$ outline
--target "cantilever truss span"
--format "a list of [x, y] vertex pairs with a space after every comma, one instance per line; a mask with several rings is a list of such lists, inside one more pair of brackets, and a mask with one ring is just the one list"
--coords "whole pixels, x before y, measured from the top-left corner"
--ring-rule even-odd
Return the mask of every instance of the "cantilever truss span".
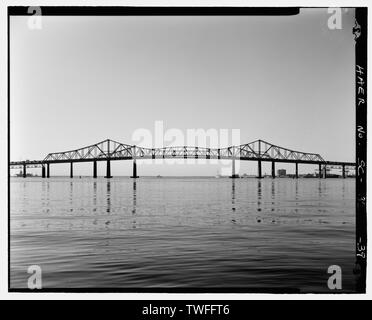
[[60, 162], [83, 161], [102, 160], [118, 158], [123, 159], [132, 159], [132, 146], [121, 143], [110, 139], [105, 140], [100, 142], [89, 146], [73, 150], [61, 152], [49, 153], [43, 160], [43, 162]]
[[161, 158], [192, 158], [215, 159], [230, 159], [253, 160], [271, 161], [304, 162], [326, 162], [319, 154], [300, 152], [280, 147], [261, 140], [257, 140], [250, 143], [237, 146], [233, 146], [224, 148], [212, 148], [198, 147], [182, 146], [158, 148], [149, 148], [135, 147], [135, 157], [138, 158], [152, 159]]
[[182, 146], [174, 146], [159, 148], [147, 148], [125, 144], [113, 140], [108, 139], [82, 148], [67, 151], [50, 153], [42, 160], [10, 161], [10, 167], [19, 166], [25, 164], [30, 165], [40, 165], [48, 163], [56, 163], [113, 160], [146, 159], [172, 158], [229, 159], [252, 160], [283, 162], [289, 162], [323, 164], [338, 164], [355, 165], [354, 163], [331, 161], [326, 161], [320, 154], [297, 151], [281, 147], [262, 140], [258, 140], [245, 144], [223, 148], [213, 148]]
[[295, 163], [296, 167], [296, 172], [295, 176], [298, 177], [298, 164], [302, 163], [319, 165], [319, 172], [324, 171], [324, 177], [326, 174], [326, 165], [342, 166], [343, 174], [345, 178], [346, 166], [355, 167], [355, 163], [332, 161], [327, 161], [318, 154], [297, 151], [281, 147], [262, 140], [257, 140], [250, 143], [222, 148], [191, 147], [189, 146], [174, 146], [159, 148], [146, 148], [133, 145], [124, 144], [107, 138], [106, 140], [78, 149], [61, 152], [50, 153], [42, 160], [37, 160], [15, 161], [9, 163], [9, 169], [23, 168], [23, 176], [26, 177], [26, 168], [33, 168], [42, 167], [42, 177], [49, 177], [49, 170], [50, 164], [57, 163], [70, 163], [70, 177], [73, 177], [73, 162], [93, 162], [93, 177], [97, 177], [97, 161], [107, 161], [106, 177], [111, 178], [110, 160], [133, 160], [133, 178], [138, 177], [136, 159], [228, 159], [233, 161], [232, 172], [232, 177], [238, 177], [235, 173], [235, 160], [258, 161], [258, 177], [262, 178], [261, 169], [261, 162], [265, 161], [272, 162], [272, 177], [275, 177], [275, 162]]

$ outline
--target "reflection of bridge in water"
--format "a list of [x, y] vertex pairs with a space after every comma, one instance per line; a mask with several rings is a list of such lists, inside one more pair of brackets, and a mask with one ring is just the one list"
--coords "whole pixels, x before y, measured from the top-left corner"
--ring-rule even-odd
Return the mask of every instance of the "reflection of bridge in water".
[[219, 159], [232, 161], [232, 173], [231, 177], [235, 178], [239, 176], [235, 172], [235, 160], [252, 161], [257, 161], [258, 165], [258, 178], [262, 178], [262, 162], [271, 162], [272, 166], [272, 177], [275, 178], [275, 163], [291, 163], [295, 164], [295, 177], [298, 178], [298, 164], [313, 164], [319, 166], [319, 177], [323, 176], [325, 179], [327, 174], [327, 166], [338, 166], [342, 168], [342, 177], [346, 178], [346, 167], [351, 167], [355, 168], [355, 163], [324, 160], [319, 154], [296, 151], [281, 147], [261, 140], [257, 140], [251, 143], [223, 148], [211, 148], [182, 146], [178, 147], [146, 148], [125, 144], [108, 139], [101, 142], [78, 149], [62, 152], [50, 153], [42, 160], [11, 161], [9, 164], [10, 169], [23, 169], [23, 177], [27, 176], [27, 168], [42, 168], [42, 178], [50, 178], [50, 165], [57, 163], [70, 163], [70, 177], [73, 178], [73, 163], [78, 162], [93, 162], [93, 177], [97, 178], [97, 161], [106, 161], [106, 178], [111, 178], [111, 167], [110, 162], [117, 160], [133, 160], [133, 173], [132, 178], [137, 178], [137, 165], [136, 160], [143, 159]]

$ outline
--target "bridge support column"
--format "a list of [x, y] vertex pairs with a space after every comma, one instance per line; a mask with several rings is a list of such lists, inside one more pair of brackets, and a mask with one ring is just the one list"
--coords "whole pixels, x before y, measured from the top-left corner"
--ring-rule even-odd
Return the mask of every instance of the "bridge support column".
[[26, 164], [23, 164], [23, 178], [26, 178], [27, 175], [26, 170]]
[[327, 167], [328, 166], [324, 165], [323, 170], [323, 178], [326, 179], [327, 177]]
[[275, 161], [272, 161], [272, 177], [274, 180], [275, 176]]
[[236, 174], [235, 161], [236, 161], [234, 157], [232, 160], [232, 173], [231, 178], [236, 179], [234, 178], [239, 178], [239, 176], [240, 175]]
[[105, 178], [112, 178], [111, 173], [110, 160], [107, 160], [106, 169], [106, 174]]
[[137, 167], [136, 160], [134, 157], [133, 162], [133, 173], [131, 177], [132, 178], [139, 178], [139, 176], [137, 174]]
[[346, 178], [346, 174], [345, 165], [342, 165], [342, 178]]
[[45, 170], [45, 166], [43, 164], [42, 167], [42, 178], [45, 178], [46, 174]]
[[231, 178], [236, 178], [235, 167], [235, 159], [233, 159], [232, 162], [232, 173]]
[[258, 178], [261, 179], [262, 177], [262, 171], [261, 160], [258, 160]]
[[298, 164], [296, 161], [295, 166], [295, 178], [298, 179]]
[[[138, 174], [137, 176], [137, 171], [136, 156], [137, 156], [136, 151], [136, 147], [134, 144], [132, 147], [132, 153], [133, 165], [133, 169], [131, 178], [139, 178]], [[163, 159], [164, 157], [164, 150], [163, 152]]]
[[73, 162], [70, 162], [70, 178], [73, 178]]
[[50, 165], [51, 164], [47, 163], [47, 173], [46, 177], [49, 178], [50, 176]]
[[319, 171], [318, 169], [319, 173], [319, 178], [322, 178], [322, 167], [320, 163], [318, 166]]
[[93, 178], [97, 178], [97, 162], [95, 159], [93, 162]]

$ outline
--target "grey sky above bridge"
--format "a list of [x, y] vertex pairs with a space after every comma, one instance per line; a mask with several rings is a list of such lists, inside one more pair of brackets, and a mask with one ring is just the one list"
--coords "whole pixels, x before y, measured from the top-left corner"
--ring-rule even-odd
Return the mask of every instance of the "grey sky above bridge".
[[[260, 138], [281, 146], [301, 151], [319, 153], [327, 160], [354, 161], [355, 104], [354, 99], [354, 41], [352, 31], [355, 13], [351, 9], [342, 14], [342, 29], [330, 30], [326, 24], [330, 15], [326, 9], [302, 9], [299, 16], [262, 17], [42, 17], [42, 30], [28, 29], [27, 17], [10, 17], [10, 82], [11, 90], [10, 116], [11, 160], [42, 159], [47, 153], [74, 149], [98, 142], [108, 138], [130, 144], [133, 132], [140, 127], [154, 132], [154, 121], [164, 121], [164, 130], [177, 128], [186, 133], [186, 129], [241, 129], [240, 142], [247, 143]], [[164, 175], [214, 175], [219, 166], [191, 165], [139, 165], [139, 175], [159, 174]], [[112, 163], [113, 175], [131, 174], [131, 162]], [[51, 167], [54, 174], [69, 174], [68, 165], [57, 165]], [[91, 165], [79, 164], [75, 174], [91, 174]], [[253, 173], [256, 169], [256, 163], [242, 164], [241, 172]], [[103, 165], [99, 169], [101, 174], [105, 171]]]

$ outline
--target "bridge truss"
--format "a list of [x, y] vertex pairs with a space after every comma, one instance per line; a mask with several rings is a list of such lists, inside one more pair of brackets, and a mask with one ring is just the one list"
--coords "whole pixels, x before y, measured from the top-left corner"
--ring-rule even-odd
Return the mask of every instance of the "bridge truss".
[[[259, 176], [261, 176], [261, 161], [268, 161], [273, 163], [273, 178], [275, 174], [275, 162], [296, 163], [296, 176], [298, 175], [297, 170], [298, 163], [318, 164], [320, 172], [321, 166], [332, 165], [340, 165], [345, 171], [345, 166], [355, 166], [355, 163], [329, 161], [325, 161], [323, 157], [318, 154], [297, 151], [281, 147], [262, 140], [258, 140], [237, 146], [233, 146], [222, 148], [214, 148], [183, 146], [171, 146], [160, 148], [147, 148], [126, 144], [108, 139], [82, 148], [67, 151], [50, 153], [42, 160], [13, 161], [9, 163], [10, 169], [23, 168], [25, 176], [26, 167], [41, 167], [45, 177], [45, 165], [47, 168], [47, 175], [49, 178], [49, 165], [53, 163], [71, 163], [71, 171], [70, 175], [73, 176], [73, 171], [72, 164], [75, 162], [94, 162], [94, 176], [96, 176], [96, 161], [107, 161], [107, 177], [111, 177], [110, 170], [110, 160], [134, 160], [133, 177], [137, 177], [136, 170], [136, 159], [221, 159], [240, 160], [250, 160], [259, 162]], [[234, 171], [232, 176], [235, 176]]]

